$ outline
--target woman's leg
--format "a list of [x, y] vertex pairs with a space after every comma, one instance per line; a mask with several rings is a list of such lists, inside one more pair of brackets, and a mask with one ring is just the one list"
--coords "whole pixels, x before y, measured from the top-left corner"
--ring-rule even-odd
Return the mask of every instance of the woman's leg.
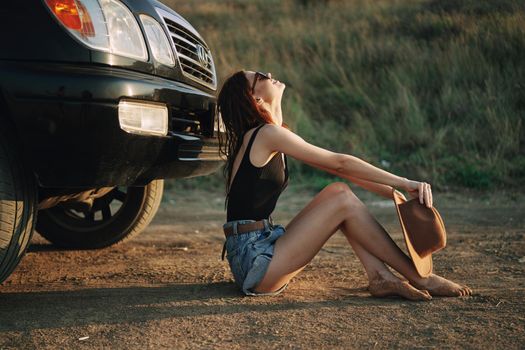
[[[294, 217], [287, 226], [285, 235], [278, 240], [276, 244], [289, 234], [291, 228], [295, 227], [297, 222], [301, 221], [307, 217], [315, 217], [316, 207], [334, 206], [333, 200], [341, 202], [337, 197], [350, 190], [346, 184], [342, 183], [333, 183], [325, 188], [313, 198], [314, 199]], [[388, 281], [392, 283], [400, 284], [401, 280], [391, 273], [383, 262], [367, 251], [343, 230], [342, 230], [364, 267], [371, 285], [369, 287], [373, 287], [372, 282], [377, 281], [378, 279]], [[313, 254], [303, 266], [296, 269], [289, 273], [281, 275], [281, 281], [285, 280], [289, 280], [304, 268], [331, 235], [341, 228], [334, 221], [333, 229], [322, 237], [317, 235], [322, 241]], [[389, 294], [400, 294], [411, 299], [426, 299], [430, 297], [426, 291], [421, 293], [409, 285], [395, 285], [395, 293]], [[256, 288], [256, 291], [270, 291], [266, 286], [270, 271]], [[272, 260], [274, 265], [278, 254], [276, 246], [276, 251]], [[393, 284], [389, 286], [382, 286], [393, 291]], [[332, 213], [328, 214], [332, 222], [334, 218]], [[275, 291], [278, 287], [272, 289]], [[370, 290], [373, 295], [374, 291]]]
[[[355, 215], [353, 220], [344, 220], [340, 228], [347, 237], [351, 237], [370, 253], [381, 259], [408, 279], [412, 285], [420, 289], [429, 291], [431, 295], [440, 296], [455, 296], [470, 295], [472, 292], [469, 287], [460, 285], [437, 275], [433, 274], [426, 278], [421, 278], [417, 273], [410, 258], [402, 252], [384, 229], [371, 214], [363, 203], [352, 193], [352, 195], [363, 205], [359, 206], [359, 214]], [[366, 237], [368, 233], [370, 235], [368, 239]], [[380, 241], [380, 245], [375, 243]]]
[[[385, 265], [383, 262], [367, 251], [352, 238], [346, 235], [346, 237], [363, 266], [369, 280], [372, 280], [379, 275], [387, 277], [395, 277]], [[327, 186], [314, 197], [287, 225], [287, 230], [294, 225], [294, 223], [306, 216], [311, 215], [312, 208], [322, 204], [325, 200], [330, 200], [336, 192], [345, 190], [344, 187], [347, 184], [341, 183], [334, 183]], [[341, 228], [339, 226], [336, 231]]]
[[368, 290], [373, 296], [382, 297], [394, 295], [398, 295], [413, 300], [430, 300], [431, 296], [428, 291], [423, 288], [418, 290], [412, 286], [406, 281], [400, 279], [396, 276], [386, 267], [384, 263], [371, 254], [358, 243], [349, 235], [345, 235], [348, 241], [365, 267], [369, 281]]
[[[329, 198], [325, 199], [320, 199], [305, 208], [287, 225], [285, 234], [276, 241], [274, 255], [267, 272], [261, 282], [255, 289], [260, 292], [276, 290], [303, 269], [321, 248], [329, 237], [339, 229], [358, 244], [356, 253], [366, 266], [367, 273], [377, 271], [389, 271], [377, 261], [383, 260], [410, 280], [423, 287], [426, 281], [418, 276], [409, 258], [401, 251], [384, 230], [371, 216], [366, 207], [344, 183], [335, 183], [328, 186], [323, 190]], [[370, 256], [377, 256], [376, 260]]]

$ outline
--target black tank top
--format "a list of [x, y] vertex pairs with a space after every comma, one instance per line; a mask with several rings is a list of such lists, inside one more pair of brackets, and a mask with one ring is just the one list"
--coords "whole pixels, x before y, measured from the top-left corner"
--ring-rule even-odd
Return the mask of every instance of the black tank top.
[[262, 167], [255, 167], [250, 161], [249, 156], [252, 145], [256, 135], [264, 124], [255, 129], [251, 136], [248, 144], [230, 189], [227, 208], [227, 221], [246, 219], [259, 220], [269, 218], [281, 193], [286, 187], [288, 183], [288, 168], [286, 155], [284, 153], [284, 165], [283, 162], [282, 152], [277, 152], [267, 164]]

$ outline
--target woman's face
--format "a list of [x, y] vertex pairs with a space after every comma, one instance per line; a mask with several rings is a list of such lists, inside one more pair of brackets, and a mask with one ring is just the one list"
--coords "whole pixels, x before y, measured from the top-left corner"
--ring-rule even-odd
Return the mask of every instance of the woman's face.
[[[270, 79], [264, 77], [256, 74], [256, 72], [252, 71], [246, 71], [245, 74], [249, 82], [249, 87], [254, 87], [253, 94], [256, 99], [260, 98], [265, 102], [271, 104], [275, 101], [280, 101], [282, 95], [285, 88], [285, 84], [277, 80], [272, 78], [271, 73], [265, 73]], [[254, 82], [255, 78], [257, 80]]]

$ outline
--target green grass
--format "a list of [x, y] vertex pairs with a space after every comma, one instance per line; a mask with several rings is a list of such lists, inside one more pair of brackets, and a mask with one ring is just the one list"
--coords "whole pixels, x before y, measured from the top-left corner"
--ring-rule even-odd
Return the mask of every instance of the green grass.
[[[221, 81], [229, 74], [241, 68], [268, 71], [291, 86], [285, 91], [283, 103], [285, 121], [307, 141], [334, 151], [352, 154], [388, 171], [411, 179], [430, 182], [435, 189], [462, 187], [487, 189], [520, 187], [525, 179], [525, 6], [523, 1], [500, 0], [368, 1], [203, 0], [186, 2], [163, 0], [190, 21], [201, 33], [212, 49]], [[308, 181], [317, 187], [333, 178], [293, 160], [289, 162], [294, 181]], [[219, 172], [210, 177], [181, 181], [189, 186], [222, 186], [222, 178]], [[381, 161], [387, 161], [391, 166], [382, 168]]]

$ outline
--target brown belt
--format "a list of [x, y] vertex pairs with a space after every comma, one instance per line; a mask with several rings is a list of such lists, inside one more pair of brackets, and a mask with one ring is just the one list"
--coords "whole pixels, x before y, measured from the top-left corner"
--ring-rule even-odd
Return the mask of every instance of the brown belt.
[[[241, 224], [237, 224], [237, 233], [240, 234], [248, 232], [257, 230], [262, 229], [265, 227], [264, 222], [266, 220], [268, 221], [268, 225], [271, 226], [270, 220], [269, 222], [268, 219], [263, 219], [258, 221]], [[233, 226], [229, 226], [225, 228], [224, 229], [224, 233], [226, 237], [231, 236], [234, 232], [234, 228]]]
[[[237, 224], [237, 234], [241, 234], [265, 228], [265, 221], [267, 221], [268, 228], [273, 226], [273, 221], [270, 216], [270, 219], [263, 219], [258, 221], [241, 224]], [[229, 236], [234, 234], [234, 226], [229, 226], [223, 229], [226, 238]], [[221, 258], [223, 261], [226, 250], [226, 242], [224, 242]]]

